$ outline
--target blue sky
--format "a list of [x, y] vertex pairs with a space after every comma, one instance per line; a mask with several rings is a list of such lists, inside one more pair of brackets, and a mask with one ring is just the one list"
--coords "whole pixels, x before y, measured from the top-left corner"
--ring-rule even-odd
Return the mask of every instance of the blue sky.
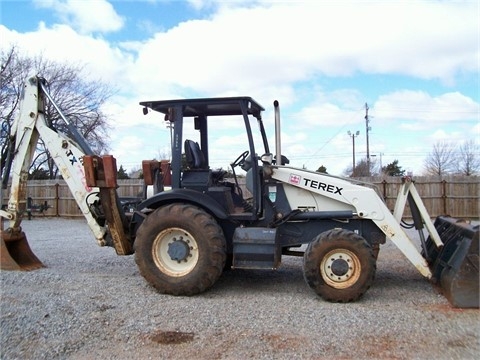
[[[2, 0], [0, 4], [0, 46], [3, 50], [14, 44], [27, 54], [40, 54], [57, 60], [85, 64], [86, 76], [102, 80], [120, 90], [105, 106], [113, 129], [110, 135], [111, 152], [123, 166], [130, 170], [139, 167], [142, 159], [157, 158], [168, 153], [169, 132], [160, 116], [143, 116], [138, 102], [146, 100], [175, 98], [249, 95], [266, 107], [264, 116], [273, 149], [273, 100], [280, 101], [282, 124], [282, 150], [294, 166], [305, 166], [313, 171], [323, 164], [329, 173], [340, 175], [352, 163], [352, 140], [347, 131], [361, 131], [356, 140], [356, 160], [366, 156], [365, 103], [369, 106], [371, 132], [369, 138], [370, 152], [383, 166], [397, 159], [404, 170], [422, 175], [424, 159], [438, 142], [447, 141], [459, 144], [472, 139], [480, 140], [479, 54], [480, 50], [480, 6], [478, 1], [403, 1], [397, 0], [319, 1], [227, 1], [205, 0], [178, 1], [158, 0], [139, 1], [73, 0]], [[213, 141], [212, 167], [227, 167], [244, 149], [237, 140], [241, 134], [228, 126], [220, 127], [219, 134]]]

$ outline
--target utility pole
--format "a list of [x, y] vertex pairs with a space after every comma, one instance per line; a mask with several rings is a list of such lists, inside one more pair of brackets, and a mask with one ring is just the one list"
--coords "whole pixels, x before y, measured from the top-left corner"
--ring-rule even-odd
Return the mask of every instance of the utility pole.
[[369, 108], [367, 103], [365, 103], [365, 107], [366, 113], [365, 117], [366, 127], [366, 140], [367, 160], [367, 167], [368, 175], [370, 175], [370, 159], [369, 140], [369, 132], [371, 129], [370, 125], [369, 127], [369, 121], [370, 123], [368, 112]]
[[348, 135], [352, 138], [352, 155], [353, 163], [352, 172], [352, 176], [356, 175], [355, 174], [355, 137], [359, 137], [358, 136], [360, 133], [360, 131], [355, 131], [357, 132], [353, 133], [350, 131], [348, 131]]

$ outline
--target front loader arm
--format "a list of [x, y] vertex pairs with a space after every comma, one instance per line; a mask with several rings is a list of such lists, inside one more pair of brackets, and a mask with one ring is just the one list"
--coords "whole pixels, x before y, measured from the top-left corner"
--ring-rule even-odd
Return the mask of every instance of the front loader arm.
[[[345, 179], [321, 174], [300, 169], [278, 166], [273, 167], [273, 178], [315, 194], [319, 198], [318, 203], [322, 204], [322, 197], [339, 204], [343, 204], [348, 209], [355, 209], [354, 215], [359, 218], [372, 220], [377, 226], [399, 249], [424, 277], [431, 278], [432, 274], [425, 258], [421, 255], [416, 246], [401, 227], [395, 216], [399, 217], [403, 214], [397, 214], [393, 215], [379, 196], [372, 188], [359, 185]], [[424, 214], [424, 220], [431, 223], [428, 214]], [[405, 191], [413, 189], [413, 184], [409, 184]], [[429, 226], [429, 230], [436, 231], [433, 226]]]

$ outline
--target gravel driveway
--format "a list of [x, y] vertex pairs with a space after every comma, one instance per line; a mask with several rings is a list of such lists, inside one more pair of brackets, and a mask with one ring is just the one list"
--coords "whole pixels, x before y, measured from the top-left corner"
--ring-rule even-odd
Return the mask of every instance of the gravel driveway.
[[213, 288], [207, 292], [193, 297], [175, 297], [159, 294], [141, 277], [132, 256], [118, 257], [112, 248], [99, 248], [84, 220], [37, 218], [22, 223], [34, 253], [45, 263], [46, 268], [30, 272], [1, 272], [1, 359], [272, 359], [475, 359], [480, 353], [480, 310], [451, 308], [448, 302], [403, 256], [392, 243], [388, 243], [381, 248], [374, 285], [359, 302], [347, 304], [328, 303], [316, 296], [303, 279], [301, 258], [284, 257], [282, 267], [276, 271], [235, 270], [225, 272]]

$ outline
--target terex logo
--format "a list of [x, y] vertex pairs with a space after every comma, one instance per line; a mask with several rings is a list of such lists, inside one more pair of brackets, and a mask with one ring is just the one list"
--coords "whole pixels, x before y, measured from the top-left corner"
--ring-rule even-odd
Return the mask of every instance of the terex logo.
[[310, 187], [315, 189], [319, 189], [330, 193], [342, 195], [341, 190], [342, 192], [343, 188], [340, 188], [334, 185], [328, 184], [313, 180], [305, 178], [304, 179], [304, 186]]

